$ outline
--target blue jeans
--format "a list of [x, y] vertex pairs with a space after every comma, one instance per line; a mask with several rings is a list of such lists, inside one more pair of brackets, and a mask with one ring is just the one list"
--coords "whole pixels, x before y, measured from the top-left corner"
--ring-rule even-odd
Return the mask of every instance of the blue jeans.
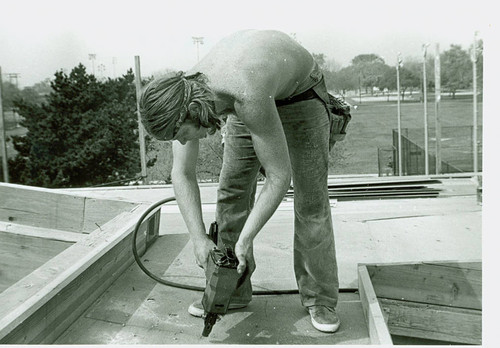
[[[294, 193], [294, 271], [303, 306], [324, 305], [335, 308], [338, 300], [338, 277], [334, 237], [327, 185], [329, 148], [329, 117], [325, 106], [321, 100], [317, 98], [277, 107], [285, 133], [291, 162]], [[234, 246], [245, 222], [253, 206], [255, 198], [257, 174], [261, 165], [255, 153], [251, 137], [247, 128], [235, 115], [230, 115], [227, 121], [227, 126], [224, 151], [224, 158], [218, 190], [216, 218], [219, 225], [219, 234], [222, 242]], [[251, 283], [249, 279], [233, 294], [232, 303], [245, 303], [250, 302], [252, 295]]]

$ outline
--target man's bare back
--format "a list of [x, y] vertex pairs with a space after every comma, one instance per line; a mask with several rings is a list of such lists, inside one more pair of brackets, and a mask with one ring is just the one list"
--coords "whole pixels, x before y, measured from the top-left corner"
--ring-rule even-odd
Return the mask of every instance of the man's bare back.
[[222, 40], [195, 66], [191, 69], [189, 73], [203, 72], [208, 78], [210, 87], [220, 99], [225, 97], [230, 104], [236, 100], [248, 99], [271, 98], [277, 100], [286, 98], [292, 95], [304, 80], [308, 77], [314, 66], [314, 62], [311, 54], [286, 34], [276, 31], [269, 31], [248, 30], [235, 33]]

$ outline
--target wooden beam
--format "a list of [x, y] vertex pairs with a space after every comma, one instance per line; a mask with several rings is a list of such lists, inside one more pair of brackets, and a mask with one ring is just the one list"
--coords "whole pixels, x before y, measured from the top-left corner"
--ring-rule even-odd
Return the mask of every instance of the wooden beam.
[[480, 262], [472, 263], [449, 262], [429, 263], [422, 262], [411, 264], [394, 264], [372, 265], [367, 266], [372, 284], [378, 297], [392, 299], [457, 307], [482, 310], [482, 274]]
[[0, 293], [14, 284], [41, 266], [64, 250], [72, 245], [72, 243], [46, 239], [18, 234], [1, 232], [0, 233]]
[[[122, 213], [52, 259], [35, 271], [0, 294], [0, 343], [15, 343], [19, 344], [38, 343], [51, 343], [79, 316], [83, 313], [86, 309], [133, 261], [131, 246], [132, 232], [139, 217], [148, 207], [142, 205], [131, 211]], [[143, 252], [146, 248], [146, 236], [156, 234], [142, 228], [145, 233], [138, 233], [138, 251]], [[143, 226], [150, 227], [149, 220], [144, 221]], [[161, 214], [158, 210], [155, 214]]]
[[116, 200], [99, 199], [80, 195], [62, 193], [56, 190], [12, 184], [0, 183], [0, 221], [16, 223], [22, 225], [61, 230], [79, 233], [89, 233], [101, 226], [121, 212], [133, 209], [138, 203]]
[[388, 324], [390, 333], [394, 335], [413, 337], [458, 343], [473, 344], [482, 344], [482, 318], [481, 311], [468, 309], [457, 308], [397, 300], [378, 298], [379, 301], [384, 311], [388, 317]]
[[384, 315], [378, 301], [369, 276], [366, 266], [360, 265], [358, 268], [358, 286], [360, 297], [368, 328], [370, 340], [371, 344], [392, 345], [392, 340], [387, 326], [385, 322]]
[[79, 241], [85, 237], [85, 236], [81, 234], [54, 229], [39, 227], [22, 225], [14, 223], [0, 221], [0, 232], [29, 236], [58, 241], [71, 242], [75, 243]]

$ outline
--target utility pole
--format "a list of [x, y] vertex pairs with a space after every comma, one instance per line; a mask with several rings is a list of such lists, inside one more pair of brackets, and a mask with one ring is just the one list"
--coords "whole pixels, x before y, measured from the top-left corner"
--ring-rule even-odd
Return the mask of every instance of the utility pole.
[[104, 78], [104, 73], [106, 69], [105, 65], [101, 63], [101, 64], [98, 65], [98, 70], [100, 78]]
[[473, 170], [476, 175], [478, 172], [478, 155], [477, 130], [478, 126], [477, 124], [478, 120], [477, 111], [477, 54], [477, 31], [474, 35], [473, 47], [471, 53], [471, 58], [473, 69]]
[[7, 73], [8, 79], [9, 77], [9, 82], [12, 83], [12, 80], [15, 80], [15, 84], [17, 89], [18, 87], [18, 78], [20, 77], [20, 73]]
[[0, 121], [1, 149], [2, 163], [4, 182], [9, 183], [8, 168], [7, 148], [6, 145], [6, 135], [4, 117], [2, 101], [2, 90], [3, 84], [2, 79], [1, 66], [0, 69]]
[[142, 86], [141, 80], [140, 63], [140, 57], [135, 55], [135, 74], [136, 96], [136, 100], [138, 120], [139, 138], [140, 153], [141, 165], [141, 174], [143, 181], [147, 184], [146, 156], [145, 136], [144, 132], [144, 128], [142, 124], [141, 119], [139, 104], [140, 97]]
[[96, 54], [89, 54], [89, 60], [93, 61], [92, 62], [92, 73], [95, 77], [95, 69], [94, 62], [96, 58]]
[[401, 124], [401, 114], [400, 91], [400, 68], [402, 65], [401, 53], [398, 53], [397, 60], [396, 73], [397, 71], [397, 108], [398, 130], [398, 162], [399, 176], [403, 176], [402, 161], [402, 147]]
[[203, 41], [204, 37], [192, 37], [194, 45], [195, 44], [196, 44], [197, 50], [197, 60], [199, 63], [199, 45], [204, 43]]
[[430, 44], [422, 44], [423, 52], [423, 92], [424, 114], [424, 138], [425, 160], [425, 175], [429, 175], [429, 159], [428, 138], [428, 123], [427, 100], [427, 89], [426, 68], [426, 64], [427, 48]]
[[440, 44], [436, 43], [435, 70], [435, 121], [436, 155], [436, 174], [441, 174], [441, 123], [440, 118], [439, 111], [441, 96], [440, 61], [440, 56], [439, 45]]

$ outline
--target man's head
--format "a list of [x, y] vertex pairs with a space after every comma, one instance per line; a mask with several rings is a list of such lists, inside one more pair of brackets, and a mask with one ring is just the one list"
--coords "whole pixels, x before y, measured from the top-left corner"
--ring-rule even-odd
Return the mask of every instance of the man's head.
[[186, 76], [181, 71], [172, 77], [167, 76], [155, 79], [145, 86], [140, 96], [139, 105], [142, 123], [147, 131], [154, 137], [160, 140], [170, 140], [174, 139], [184, 123], [206, 128], [209, 134], [213, 134], [220, 127], [221, 123], [216, 114], [214, 101], [215, 97], [206, 83], [206, 79], [203, 74], [199, 73], [190, 76]]

